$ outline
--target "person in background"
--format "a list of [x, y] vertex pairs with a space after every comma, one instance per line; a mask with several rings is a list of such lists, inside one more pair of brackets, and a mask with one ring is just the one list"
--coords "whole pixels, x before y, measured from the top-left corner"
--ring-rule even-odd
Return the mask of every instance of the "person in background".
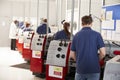
[[19, 23], [19, 29], [20, 27], [21, 29], [24, 24], [24, 22], [22, 21], [20, 22]]
[[31, 27], [30, 23], [26, 22], [26, 23], [23, 30], [24, 32], [27, 31], [33, 31], [33, 29], [31, 29]]
[[[47, 19], [43, 19], [42, 24], [39, 25], [41, 26], [38, 26], [37, 31], [38, 34], [47, 34]], [[49, 26], [48, 29], [48, 33], [51, 33], [51, 30]]]
[[64, 22], [63, 25], [63, 30], [57, 32], [55, 35], [54, 39], [57, 40], [67, 40], [65, 39], [70, 40], [71, 33], [69, 32], [70, 24], [68, 22]]
[[11, 50], [16, 50], [16, 39], [18, 26], [19, 22], [16, 20], [12, 22], [10, 26], [9, 37], [11, 40]]
[[[100, 33], [97, 32], [91, 29], [92, 25], [92, 23], [93, 21], [91, 16], [86, 16], [82, 17], [82, 24], [83, 28], [75, 35], [72, 41], [71, 48], [70, 58], [74, 59], [76, 62], [76, 69], [75, 80], [99, 80], [100, 74], [100, 69], [99, 60], [103, 59], [106, 53], [105, 52], [105, 46], [102, 38]], [[99, 54], [98, 56], [98, 49], [100, 53]]]

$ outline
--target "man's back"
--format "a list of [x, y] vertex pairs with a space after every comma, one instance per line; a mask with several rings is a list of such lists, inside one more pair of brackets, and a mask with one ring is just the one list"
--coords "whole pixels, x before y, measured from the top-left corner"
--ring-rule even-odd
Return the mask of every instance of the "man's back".
[[[40, 25], [37, 29], [37, 33], [40, 34], [46, 34], [47, 32], [47, 24], [44, 24]], [[51, 33], [51, 31], [49, 27], [48, 28], [48, 33]]]
[[79, 32], [76, 34], [73, 40], [73, 43], [71, 43], [75, 45], [72, 45], [73, 52], [74, 51], [76, 51], [77, 69], [77, 73], [83, 74], [90, 73], [99, 73], [100, 71], [99, 60], [98, 53], [98, 49], [102, 46], [104, 46], [104, 43], [102, 43], [102, 39], [99, 33], [96, 32], [92, 30], [91, 29], [90, 27], [86, 27], [84, 28]]
[[[100, 34], [100, 33], [97, 32], [92, 30], [92, 28], [91, 30], [93, 20], [91, 16], [91, 15], [87, 16], [83, 16], [81, 20], [82, 20], [82, 27], [83, 27], [81, 31], [76, 34], [72, 41], [71, 48], [71, 52], [70, 57], [74, 59], [75, 61], [76, 59], [76, 69], [75, 80], [99, 80], [100, 76], [100, 70], [99, 59], [103, 59], [103, 58], [105, 55], [105, 48], [104, 48], [105, 46], [102, 38]], [[99, 51], [99, 56], [98, 53], [98, 49]]]

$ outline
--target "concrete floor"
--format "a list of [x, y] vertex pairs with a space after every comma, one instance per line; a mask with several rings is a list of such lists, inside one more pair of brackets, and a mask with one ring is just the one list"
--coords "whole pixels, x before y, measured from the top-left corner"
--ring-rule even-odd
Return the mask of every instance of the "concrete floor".
[[31, 71], [26, 69], [23, 69], [11, 67], [9, 66], [22, 63], [26, 63], [25, 62], [21, 55], [18, 51], [12, 51], [8, 48], [4, 47], [1, 47], [0, 50], [0, 80], [44, 80], [46, 79], [41, 79], [34, 76], [33, 76]]

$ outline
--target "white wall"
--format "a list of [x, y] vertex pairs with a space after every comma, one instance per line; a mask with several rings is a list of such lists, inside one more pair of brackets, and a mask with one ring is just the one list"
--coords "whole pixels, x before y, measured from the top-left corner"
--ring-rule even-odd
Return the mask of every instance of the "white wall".
[[12, 15], [11, 10], [11, 3], [9, 2], [7, 2], [3, 0], [2, 1], [0, 0], [0, 46], [5, 47], [3, 46], [8, 46], [10, 42], [9, 37], [8, 39], [9, 27], [11, 20], [11, 13]]
[[116, 4], [120, 3], [120, 0], [105, 0], [105, 5], [109, 5]]
[[[10, 46], [10, 39], [8, 38], [9, 30], [10, 23], [12, 22], [12, 18], [13, 16], [20, 17], [33, 17], [37, 18], [37, 0], [0, 0], [0, 46], [4, 47], [5, 46]], [[56, 26], [56, 2], [55, 2], [56, 0], [50, 0], [50, 12], [49, 16], [50, 22], [49, 20], [50, 25], [51, 25], [55, 24]], [[102, 0], [92, 0], [92, 2], [91, 7], [92, 5], [91, 12], [92, 14], [98, 17], [100, 17], [101, 10], [102, 4]], [[47, 3], [46, 1], [48, 0], [40, 0], [39, 13], [39, 18], [43, 18], [41, 17], [47, 18], [47, 11], [46, 6], [47, 8]], [[80, 15], [81, 17], [85, 15], [88, 15], [89, 13], [89, 1], [91, 0], [81, 0], [81, 6]], [[66, 0], [62, 0], [62, 3], [63, 5], [61, 10], [59, 9], [58, 19], [58, 23], [59, 25], [61, 20], [65, 19], [66, 12], [65, 10], [67, 9], [65, 9]], [[93, 29], [94, 29], [98, 31], [99, 31], [99, 28], [100, 24], [98, 19], [96, 19], [94, 20]], [[108, 5], [113, 4], [120, 3], [120, 0], [105, 0], [105, 4]], [[28, 1], [31, 1], [31, 3], [30, 6]], [[60, 13], [62, 9], [62, 16]], [[31, 5], [31, 9], [29, 9], [29, 5], [30, 7]], [[69, 0], [71, 1], [73, 0]], [[61, 0], [58, 0], [59, 1]], [[70, 6], [69, 7], [70, 9]]]
[[[100, 18], [101, 14], [102, 2], [102, 0], [91, 0], [91, 10], [89, 6], [90, 6], [90, 0], [81, 0], [81, 10], [80, 17], [91, 14], [99, 18]], [[96, 18], [94, 18], [94, 20], [92, 28], [95, 30], [99, 32], [100, 30], [100, 20]], [[90, 11], [90, 12], [89, 13], [89, 11]]]
[[[28, 1], [30, 1], [30, 0], [0, 0], [0, 47], [3, 47], [10, 46], [10, 39], [8, 38], [9, 32], [9, 28], [10, 24], [12, 21], [13, 16], [20, 17], [35, 17], [37, 20], [37, 0], [31, 0], [31, 5], [30, 3], [30, 6]], [[47, 3], [46, 1], [48, 0], [40, 0], [39, 13], [39, 18], [47, 18]], [[50, 25], [53, 24], [55, 24], [56, 20], [55, 11], [55, 0], [51, 0], [50, 3], [50, 15], [49, 13], [50, 18], [49, 16], [50, 21]], [[31, 6], [31, 9], [28, 8]], [[5, 26], [4, 24], [5, 22]]]
[[[81, 27], [82, 28], [81, 25], [81, 19], [83, 16], [91, 14], [99, 18], [100, 18], [102, 5], [102, 1], [100, 0], [91, 0], [91, 5], [90, 4], [90, 0], [79, 0], [82, 1], [80, 3], [80, 15], [79, 13], [79, 6], [76, 6], [75, 9], [74, 16], [74, 20], [76, 23], [80, 22], [80, 25], [77, 26], [77, 29], [76, 27], [77, 30], [74, 30], [73, 33], [74, 34], [78, 32]], [[94, 19], [93, 27], [92, 28], [97, 31], [100, 31], [100, 21], [98, 19]], [[70, 19], [71, 15], [71, 11], [69, 10], [67, 12], [69, 15], [67, 15], [70, 20], [72, 19]], [[71, 4], [70, 6], [69, 3], [70, 4], [69, 2], [68, 4], [69, 6], [67, 7], [70, 9]], [[79, 14], [80, 16], [80, 21], [78, 21], [78, 20]], [[79, 3], [77, 1], [74, 1], [78, 3], [74, 3], [77, 4]], [[80, 28], [79, 29], [78, 27], [80, 26]], [[90, 5], [91, 6], [91, 10], [90, 7]], [[68, 2], [70, 1], [68, 0]]]
[[[91, 4], [91, 13], [94, 16], [95, 16], [94, 19], [93, 18], [94, 22], [93, 22], [93, 27], [92, 28], [97, 31], [100, 32], [100, 27], [102, 26], [100, 24], [101, 24], [100, 19], [101, 19], [102, 0], [91, 0], [91, 2], [92, 4]], [[95, 17], [97, 17], [96, 19]], [[99, 18], [99, 19], [98, 19]]]
[[[102, 0], [91, 0], [91, 11], [90, 9], [89, 5], [90, 7], [90, 0], [80, 0], [81, 2], [80, 8], [81, 6], [80, 10], [80, 14], [77, 13], [79, 12], [77, 8], [76, 10], [77, 7], [75, 6], [76, 11], [75, 9], [74, 21], [76, 22], [79, 22], [79, 21], [77, 21], [78, 15], [80, 15], [80, 27], [81, 27], [81, 18], [86, 15], [89, 15], [89, 10], [90, 10], [92, 15], [94, 16], [94, 20], [92, 28], [97, 31], [100, 32], [101, 22], [100, 23], [101, 15], [101, 11], [103, 4]], [[68, 12], [66, 13], [70, 15], [67, 15], [66, 19], [67, 17], [70, 21], [71, 20], [70, 16], [71, 18], [71, 10], [70, 12], [72, 1], [71, 3], [72, 0], [69, 1], [69, 0], [68, 1], [68, 8], [66, 8], [70, 10], [66, 11]], [[120, 3], [120, 0], [105, 0], [105, 4], [108, 5], [113, 4]], [[78, 30], [74, 30], [73, 33], [79, 32], [78, 31]], [[75, 28], [78, 29], [79, 29], [79, 28]], [[76, 3], [76, 0], [75, 1]], [[95, 18], [96, 17], [98, 18]]]

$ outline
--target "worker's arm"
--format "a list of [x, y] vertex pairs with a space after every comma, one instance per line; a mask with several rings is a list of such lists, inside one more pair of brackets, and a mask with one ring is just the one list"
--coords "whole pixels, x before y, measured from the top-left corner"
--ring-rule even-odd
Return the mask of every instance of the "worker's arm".
[[99, 53], [100, 51], [99, 55], [99, 59], [102, 60], [105, 56], [106, 54], [105, 47], [103, 47], [99, 49]]
[[76, 60], [76, 53], [74, 51], [70, 51], [70, 58], [69, 56], [70, 60], [72, 58], [75, 62]]

